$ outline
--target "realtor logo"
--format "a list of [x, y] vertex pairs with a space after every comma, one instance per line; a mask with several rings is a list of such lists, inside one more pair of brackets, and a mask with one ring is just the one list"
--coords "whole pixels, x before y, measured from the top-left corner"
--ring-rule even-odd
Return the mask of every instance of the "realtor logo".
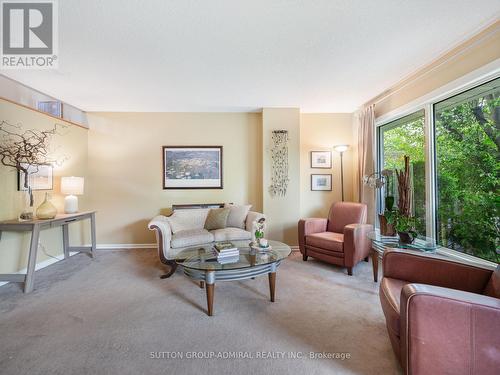
[[1, 68], [8, 69], [44, 69], [57, 68], [57, 4], [55, 0], [40, 1], [36, 0], [29, 2], [9, 0], [1, 0], [2, 35], [1, 58]]

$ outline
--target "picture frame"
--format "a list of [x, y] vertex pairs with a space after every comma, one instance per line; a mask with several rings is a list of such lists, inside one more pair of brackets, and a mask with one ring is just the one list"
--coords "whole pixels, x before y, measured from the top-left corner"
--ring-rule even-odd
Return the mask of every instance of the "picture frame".
[[332, 191], [332, 174], [311, 174], [311, 191]]
[[163, 185], [163, 189], [223, 189], [223, 146], [162, 146], [163, 162], [163, 173], [162, 177]]
[[311, 151], [310, 154], [310, 159], [311, 157], [310, 164], [311, 168], [326, 169], [331, 169], [332, 167], [332, 152], [330, 151]]
[[[22, 166], [28, 168], [29, 184], [32, 190], [53, 190], [53, 166], [49, 164], [32, 165], [22, 164]], [[18, 170], [18, 176], [17, 180], [18, 186], [18, 191], [24, 191], [28, 190], [24, 187], [25, 179], [25, 174]]]

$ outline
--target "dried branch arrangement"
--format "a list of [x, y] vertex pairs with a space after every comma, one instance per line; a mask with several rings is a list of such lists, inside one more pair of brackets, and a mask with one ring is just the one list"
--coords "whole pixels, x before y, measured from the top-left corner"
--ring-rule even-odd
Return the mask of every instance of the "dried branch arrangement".
[[272, 132], [272, 141], [273, 145], [271, 151], [272, 167], [271, 186], [268, 188], [272, 195], [286, 196], [289, 180], [288, 171], [289, 173], [288, 154], [288, 131], [284, 130], [276, 130]]
[[28, 171], [31, 167], [33, 171], [37, 171], [39, 165], [46, 164], [61, 164], [61, 160], [54, 159], [50, 157], [50, 142], [53, 136], [58, 135], [64, 135], [62, 130], [67, 128], [67, 125], [55, 124], [52, 129], [39, 131], [34, 129], [24, 130], [21, 124], [11, 124], [6, 121], [0, 121], [0, 163], [5, 166], [14, 168], [25, 175], [25, 188], [29, 188], [28, 184], [29, 180], [28, 175]]
[[399, 212], [402, 216], [411, 217], [412, 215], [411, 205], [412, 199], [412, 194], [410, 172], [410, 160], [409, 156], [404, 155], [404, 170], [396, 170], [396, 174], [398, 182], [398, 192], [399, 196], [398, 205]]

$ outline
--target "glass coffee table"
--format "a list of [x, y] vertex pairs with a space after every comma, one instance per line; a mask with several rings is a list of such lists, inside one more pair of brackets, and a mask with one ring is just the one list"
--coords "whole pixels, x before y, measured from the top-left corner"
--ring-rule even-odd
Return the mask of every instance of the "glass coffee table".
[[412, 244], [405, 244], [400, 242], [398, 236], [385, 236], [381, 235], [379, 229], [368, 233], [367, 237], [372, 241], [371, 249], [371, 253], [373, 272], [374, 282], [378, 282], [378, 263], [380, 258], [381, 260], [386, 249], [403, 249], [429, 253], [435, 253], [439, 247], [432, 238], [418, 236]]
[[269, 244], [272, 249], [263, 251], [254, 249], [249, 246], [249, 240], [244, 241], [231, 241], [239, 250], [239, 256], [232, 263], [222, 263], [218, 261], [212, 244], [187, 248], [177, 255], [176, 259], [176, 263], [183, 268], [184, 273], [187, 277], [200, 282], [200, 287], [206, 289], [207, 303], [207, 312], [209, 316], [213, 316], [213, 310], [214, 288], [216, 282], [221, 281], [231, 281], [248, 279], [267, 274], [269, 279], [270, 297], [271, 302], [275, 302], [275, 292], [276, 272], [282, 260], [289, 256], [291, 250], [289, 246], [283, 243], [270, 240]]

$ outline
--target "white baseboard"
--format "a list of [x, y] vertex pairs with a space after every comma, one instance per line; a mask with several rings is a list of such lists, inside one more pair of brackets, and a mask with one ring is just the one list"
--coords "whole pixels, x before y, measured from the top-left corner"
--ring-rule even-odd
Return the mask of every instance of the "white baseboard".
[[[64, 254], [60, 254], [55, 256], [55, 258], [49, 258], [43, 261], [36, 264], [35, 267], [35, 271], [42, 269], [49, 266], [62, 260], [64, 260]], [[27, 272], [27, 268], [24, 268], [14, 273], [17, 274], [26, 274]], [[70, 252], [70, 256], [72, 256], [76, 254], [78, 254], [78, 252]], [[0, 282], [0, 286], [10, 283], [8, 282]]]
[[157, 246], [156, 243], [144, 243], [142, 244], [97, 244], [96, 248], [99, 250], [106, 250], [125, 249], [148, 249], [155, 248], [156, 250]]

